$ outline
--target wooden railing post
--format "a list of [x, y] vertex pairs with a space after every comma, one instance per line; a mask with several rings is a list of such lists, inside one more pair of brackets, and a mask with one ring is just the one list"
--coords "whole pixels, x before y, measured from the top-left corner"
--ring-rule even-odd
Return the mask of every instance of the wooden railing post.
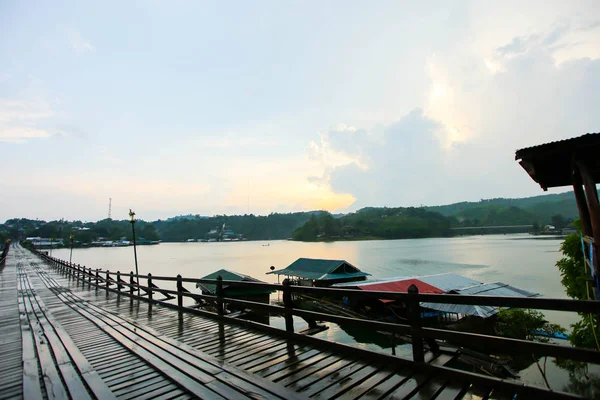
[[134, 294], [134, 287], [135, 281], [133, 275], [133, 271], [131, 271], [130, 274], [130, 297], [133, 298]]
[[424, 358], [423, 339], [420, 316], [420, 309], [418, 298], [418, 289], [416, 285], [412, 284], [408, 289], [408, 317], [411, 328], [411, 338], [413, 354], [413, 360], [416, 362], [424, 362]]
[[93, 268], [89, 267], [88, 272], [88, 285], [91, 286], [92, 276], [92, 269]]
[[107, 291], [109, 289], [110, 281], [110, 273], [108, 269], [106, 271], [106, 279], [105, 283]]
[[100, 280], [99, 273], [99, 269], [94, 270], [96, 271], [95, 276], [95, 285], [97, 289], [99, 285], [99, 278]]
[[120, 270], [118, 270], [117, 273], [117, 288], [119, 295], [121, 290], [121, 285]]
[[222, 282], [223, 278], [219, 275], [217, 278], [216, 292], [217, 300], [216, 299], [217, 305], [217, 312], [219, 316], [223, 316], [224, 314], [223, 290], [223, 286]]
[[183, 307], [183, 298], [182, 291], [183, 293], [182, 277], [179, 273], [177, 276], [177, 297], [178, 309], [181, 314]]
[[282, 283], [283, 287], [283, 300], [285, 308], [285, 316], [284, 314], [286, 329], [287, 332], [294, 332], [294, 327], [292, 311], [293, 306], [292, 295], [290, 288], [291, 284], [289, 279], [286, 278]]
[[148, 289], [148, 298], [150, 302], [151, 305], [152, 303], [153, 298], [152, 283], [152, 277], [151, 273], [148, 273], [147, 283]]

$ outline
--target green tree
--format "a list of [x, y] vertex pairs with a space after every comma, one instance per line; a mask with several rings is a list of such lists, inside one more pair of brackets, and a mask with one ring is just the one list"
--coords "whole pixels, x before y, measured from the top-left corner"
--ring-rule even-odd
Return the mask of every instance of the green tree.
[[566, 219], [561, 215], [560, 214], [556, 214], [551, 217], [551, 222], [554, 227], [558, 229], [561, 229], [565, 227], [568, 223]]
[[[561, 250], [564, 257], [556, 263], [561, 275], [561, 283], [565, 287], [567, 295], [573, 299], [586, 300], [593, 298], [591, 285], [588, 284], [585, 263], [579, 234], [572, 234], [567, 236], [561, 245]], [[596, 338], [600, 336], [600, 319], [598, 315], [584, 314], [580, 313], [581, 320], [572, 326], [573, 330], [569, 340], [575, 347], [598, 348], [598, 346]], [[578, 220], [573, 223], [579, 230], [581, 227]]]

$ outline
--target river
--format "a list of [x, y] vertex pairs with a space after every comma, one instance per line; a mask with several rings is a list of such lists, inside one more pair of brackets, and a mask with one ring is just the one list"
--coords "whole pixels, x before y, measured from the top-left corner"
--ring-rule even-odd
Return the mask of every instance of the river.
[[[561, 239], [533, 237], [525, 234], [441, 238], [307, 243], [290, 241], [261, 241], [206, 243], [162, 243], [158, 245], [137, 247], [140, 274], [171, 275], [180, 274], [185, 277], [200, 278], [222, 268], [233, 270], [272, 283], [277, 283], [277, 276], [266, 274], [272, 265], [277, 269], [285, 267], [300, 257], [317, 258], [343, 259], [378, 278], [434, 274], [452, 272], [484, 282], [502, 282], [549, 297], [566, 298], [555, 263], [561, 258], [560, 247]], [[128, 272], [134, 269], [133, 247], [115, 248], [99, 248], [73, 249], [72, 261], [89, 267], [107, 269], [114, 271]], [[388, 346], [368, 337], [355, 338], [334, 324], [330, 324], [330, 329], [316, 336], [343, 343], [351, 343], [372, 350], [389, 352]], [[545, 312], [547, 319], [568, 328], [578, 317], [572, 313], [560, 312]], [[537, 368], [535, 364], [520, 373], [525, 381], [544, 385]], [[566, 383], [564, 374], [549, 364], [548, 376]], [[69, 260], [69, 249], [53, 249], [53, 257]], [[404, 345], [397, 349], [399, 355], [410, 357], [410, 346]], [[283, 321], [273, 317], [270, 324], [281, 326]], [[302, 321], [298, 320], [297, 326], [302, 328]]]

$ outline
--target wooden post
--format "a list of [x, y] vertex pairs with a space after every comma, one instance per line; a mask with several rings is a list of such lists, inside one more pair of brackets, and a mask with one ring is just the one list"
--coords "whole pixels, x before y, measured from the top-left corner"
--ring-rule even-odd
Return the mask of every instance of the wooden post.
[[[585, 165], [578, 163], [578, 165], [584, 185], [589, 211], [592, 230], [594, 241], [591, 245], [593, 248], [593, 259], [592, 261], [596, 277], [600, 272], [600, 264], [598, 258], [598, 252], [600, 249], [599, 243], [600, 239], [600, 205], [596, 185], [591, 174]], [[598, 294], [598, 288], [594, 291]]]
[[119, 294], [120, 294], [121, 288], [121, 283], [120, 272], [118, 269], [117, 274], [117, 289]]
[[91, 286], [92, 276], [92, 270], [91, 266], [88, 270], [88, 285]]
[[130, 271], [130, 296], [133, 300], [134, 292], [134, 287], [135, 281], [133, 275], [133, 271]]
[[294, 327], [292, 311], [293, 306], [291, 290], [290, 289], [291, 283], [290, 285], [290, 280], [286, 278], [282, 281], [283, 289], [282, 287], [283, 293], [283, 300], [285, 308], [285, 313], [284, 317], [285, 319], [286, 331], [292, 333], [294, 332]]
[[106, 284], [107, 293], [108, 293], [110, 278], [110, 273], [108, 269], [106, 271], [106, 279], [105, 286]]
[[574, 168], [573, 175], [574, 182], [573, 185], [574, 192], [582, 226], [582, 231], [583, 235], [591, 237], [593, 235], [589, 211], [588, 206], [582, 186], [583, 182], [581, 177], [579, 168], [575, 166]]
[[97, 289], [99, 285], [99, 269], [96, 269], [95, 278], [95, 285]]
[[178, 309], [181, 314], [183, 307], [183, 300], [182, 291], [183, 293], [182, 277], [179, 273], [177, 276], [177, 297]]
[[150, 302], [150, 305], [152, 305], [153, 296], [152, 285], [152, 277], [151, 273], [148, 273], [147, 283], [148, 289], [148, 298]]
[[424, 362], [423, 338], [422, 334], [418, 296], [418, 289], [416, 285], [412, 284], [408, 289], [409, 298], [408, 299], [408, 317], [411, 327], [411, 336], [413, 355], [413, 360], [416, 362]]
[[217, 307], [217, 312], [219, 316], [223, 316], [224, 314], [223, 292], [222, 280], [223, 280], [222, 276], [219, 275], [217, 278], [216, 292], [217, 300], [216, 299]]

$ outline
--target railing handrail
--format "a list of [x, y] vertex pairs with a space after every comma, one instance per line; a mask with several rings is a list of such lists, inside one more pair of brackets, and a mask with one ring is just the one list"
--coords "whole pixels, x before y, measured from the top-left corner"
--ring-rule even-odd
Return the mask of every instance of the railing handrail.
[[[347, 296], [352, 296], [356, 298], [373, 298], [390, 300], [407, 301], [410, 296], [415, 296], [420, 303], [429, 303], [475, 305], [502, 307], [521, 308], [600, 314], [600, 301], [590, 300], [578, 300], [559, 298], [489, 296], [481, 295], [435, 294], [419, 293], [415, 295], [405, 293], [324, 287], [312, 287], [291, 285], [289, 290], [293, 293], [303, 293], [324, 296], [322, 295]], [[222, 280], [223, 285], [234, 287], [249, 287], [279, 291], [283, 291], [283, 285], [259, 282], [237, 281]], [[213, 279], [185, 278], [181, 277], [181, 283], [198, 283], [216, 285], [218, 281]], [[153, 281], [177, 282], [178, 277], [152, 275]], [[59, 259], [43, 255], [68, 267], [68, 263]], [[146, 279], [148, 275], [132, 274], [134, 278]], [[108, 271], [109, 275], [117, 276], [117, 271]], [[99, 271], [108, 272], [99, 268], [91, 271]], [[121, 271], [121, 275], [126, 274]]]
[[[68, 268], [79, 279], [89, 284], [135, 298], [145, 300], [153, 299], [135, 295], [135, 289], [139, 289], [147, 293], [158, 292], [164, 295], [171, 295], [178, 300], [178, 309], [184, 309], [182, 298], [201, 299], [217, 304], [234, 303], [252, 309], [261, 310], [286, 316], [286, 326], [292, 315], [310, 319], [338, 323], [351, 323], [367, 327], [371, 329], [404, 335], [412, 335], [417, 334], [427, 338], [449, 340], [455, 341], [462, 344], [479, 343], [504, 353], [519, 353], [527, 350], [539, 356], [550, 356], [588, 362], [600, 363], [600, 352], [592, 350], [493, 336], [431, 328], [416, 327], [410, 324], [390, 323], [357, 318], [352, 318], [291, 307], [286, 301], [286, 293], [304, 293], [317, 292], [321, 294], [354, 295], [371, 298], [388, 298], [406, 301], [407, 305], [416, 302], [433, 302], [451, 304], [477, 304], [506, 306], [520, 300], [516, 307], [555, 310], [557, 305], [561, 311], [573, 311], [580, 312], [590, 310], [597, 311], [600, 302], [558, 299], [521, 298], [463, 295], [442, 295], [407, 293], [374, 292], [348, 289], [319, 288], [265, 283], [183, 278], [179, 277], [167, 277], [169, 281], [176, 281], [178, 290], [160, 288], [138, 284], [134, 278], [138, 275], [91, 268], [72, 264], [40, 253], [43, 258]], [[224, 285], [274, 289], [283, 291], [285, 306], [281, 306], [225, 297], [221, 291], [221, 295], [210, 295], [190, 292], [182, 288], [182, 282], [195, 283], [200, 282], [214, 284], [218, 287]], [[153, 283], [164, 279], [149, 274], [140, 278], [150, 279]], [[110, 283], [117, 285], [116, 289], [107, 286], [107, 276]], [[117, 275], [121, 280], [113, 279], [111, 275]], [[170, 304], [157, 300], [151, 300], [157, 303]], [[101, 270], [105, 276], [98, 274]], [[130, 277], [128, 283], [125, 277]]]

